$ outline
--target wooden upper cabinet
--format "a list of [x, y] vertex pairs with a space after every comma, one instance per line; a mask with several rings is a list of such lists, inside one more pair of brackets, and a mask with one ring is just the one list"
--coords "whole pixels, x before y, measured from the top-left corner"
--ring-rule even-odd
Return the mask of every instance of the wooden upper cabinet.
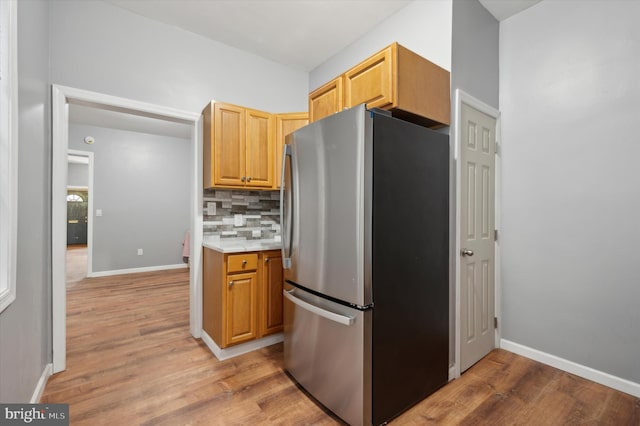
[[273, 184], [273, 178], [274, 172], [273, 168], [274, 160], [274, 144], [272, 132], [273, 121], [271, 113], [248, 109], [246, 111], [246, 185], [253, 187], [271, 187]]
[[343, 86], [342, 77], [340, 76], [312, 92], [309, 96], [309, 118], [310, 122], [313, 122], [342, 110], [343, 108]]
[[395, 61], [394, 56], [397, 51], [394, 44], [377, 53], [348, 71], [344, 75], [344, 107], [349, 108], [358, 105], [362, 103], [366, 103], [368, 108], [383, 108], [394, 104], [394, 65]]
[[271, 114], [230, 104], [216, 102], [208, 105], [203, 112], [203, 168], [204, 188], [219, 187], [256, 187], [271, 188], [273, 184], [274, 145], [273, 134], [273, 118]]
[[[390, 110], [393, 116], [430, 127], [450, 125], [450, 73], [445, 70], [397, 43], [393, 43], [355, 66], [336, 79], [326, 84], [309, 95], [309, 106], [311, 122], [344, 108], [350, 108], [365, 102], [368, 108], [379, 108]], [[339, 90], [337, 80], [344, 83], [343, 97], [344, 102], [338, 109], [328, 111], [330, 101], [337, 97], [332, 95], [331, 90]], [[316, 114], [313, 110], [314, 106], [320, 113]]]
[[275, 115], [275, 161], [273, 185], [273, 189], [279, 189], [281, 184], [282, 162], [283, 149], [286, 136], [309, 123], [308, 114], [306, 113], [287, 113]]
[[245, 112], [244, 108], [232, 105], [216, 103], [214, 106], [214, 115], [213, 136], [214, 146], [213, 150], [214, 170], [214, 185], [243, 185], [242, 179], [245, 175], [246, 148], [245, 143]]

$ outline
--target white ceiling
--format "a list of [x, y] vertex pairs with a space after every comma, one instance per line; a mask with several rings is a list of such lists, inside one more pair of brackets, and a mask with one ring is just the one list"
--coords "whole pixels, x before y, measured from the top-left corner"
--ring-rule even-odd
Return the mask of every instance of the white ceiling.
[[[69, 104], [69, 122], [71, 123], [95, 126], [114, 129], [165, 136], [187, 139], [191, 138], [192, 125], [184, 124], [163, 120], [114, 111], [106, 110], [75, 104]], [[93, 135], [83, 135], [84, 137]]]
[[365, 34], [383, 20], [408, 4], [410, 0], [181, 0], [104, 0], [135, 13], [203, 36], [267, 58], [282, 64], [306, 71], [311, 70]]
[[478, 0], [497, 20], [502, 21], [530, 7], [541, 1], [542, 0]]
[[[295, 68], [310, 71], [364, 35], [382, 21], [407, 5], [412, 0], [108, 0], [104, 1], [148, 18], [174, 26]], [[541, 0], [480, 0], [481, 4], [499, 20], [505, 19], [531, 6]], [[415, 0], [420, 1], [445, 1], [441, 0]]]
[[[413, 1], [411, 0], [103, 0], [109, 3], [150, 19], [183, 29], [294, 68], [310, 71], [364, 35], [382, 21]], [[70, 122], [132, 131], [186, 138], [190, 138], [190, 126], [76, 105], [70, 105]], [[542, 0], [478, 0], [497, 20], [503, 20]], [[441, 0], [414, 0], [419, 1], [445, 1]]]

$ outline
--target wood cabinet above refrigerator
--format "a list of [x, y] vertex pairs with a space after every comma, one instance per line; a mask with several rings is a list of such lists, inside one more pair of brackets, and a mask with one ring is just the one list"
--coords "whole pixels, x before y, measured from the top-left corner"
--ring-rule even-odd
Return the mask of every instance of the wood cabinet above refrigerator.
[[445, 70], [397, 43], [393, 43], [353, 67], [340, 76], [312, 92], [309, 96], [310, 122], [316, 121], [330, 114], [364, 103], [370, 108], [374, 107], [390, 110], [394, 116], [430, 127], [436, 127], [450, 124], [450, 73]]

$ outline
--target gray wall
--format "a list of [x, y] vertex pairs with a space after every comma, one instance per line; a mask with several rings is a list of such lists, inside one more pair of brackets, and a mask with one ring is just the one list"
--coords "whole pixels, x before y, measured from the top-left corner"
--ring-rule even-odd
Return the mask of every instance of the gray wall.
[[[88, 173], [88, 165], [84, 164], [70, 163], [68, 165], [68, 172], [67, 185], [70, 186], [87, 187], [89, 182]], [[79, 147], [77, 149], [87, 150], [83, 147]]]
[[637, 159], [640, 155], [637, 128], [640, 99], [640, 26], [636, 23], [640, 12], [640, 2], [602, 0], [585, 2], [544, 1], [503, 22], [500, 31], [500, 107], [503, 119], [503, 169], [502, 308], [505, 339], [638, 383], [640, 379], [640, 308], [640, 288], [636, 267], [640, 263], [638, 213], [640, 206]]
[[[453, 120], [455, 108], [455, 89], [460, 89], [493, 107], [498, 109], [499, 67], [499, 22], [476, 0], [453, 0], [451, 63], [451, 116]], [[455, 125], [450, 128], [451, 139], [450, 144], [452, 162], [450, 196], [452, 213], [450, 229], [452, 253], [450, 299], [450, 364], [455, 362], [455, 279], [458, 273], [456, 269], [455, 260], [458, 255], [455, 251], [457, 235], [455, 222], [456, 200], [456, 174], [454, 155]]]
[[499, 22], [476, 0], [453, 0], [452, 47], [451, 69], [452, 89], [452, 100], [454, 99], [455, 89], [460, 89], [493, 107], [498, 109], [499, 75]]
[[90, 0], [55, 0], [51, 4], [51, 76], [54, 83], [153, 103], [199, 113], [211, 99], [234, 103], [271, 112], [307, 111], [307, 74], [177, 28], [148, 19], [102, 1]]
[[[69, 127], [69, 148], [94, 152], [94, 181], [93, 194], [94, 210], [101, 209], [103, 216], [97, 217], [93, 211], [93, 272], [100, 272], [145, 267], [182, 264], [182, 242], [190, 224], [189, 207], [190, 185], [190, 140], [71, 123]], [[96, 142], [90, 146], [83, 142], [86, 136], [93, 136]], [[143, 249], [143, 256], [136, 255], [139, 248]]]
[[50, 111], [48, 63], [48, 27], [49, 5], [46, 0], [18, 1], [19, 134], [18, 209], [18, 227], [16, 300], [0, 314], [0, 402], [29, 402], [38, 380], [50, 358], [51, 347], [50, 338], [50, 288], [51, 284], [50, 251], [50, 160]]
[[443, 68], [451, 70], [451, 35], [452, 7], [451, 0], [441, 1], [415, 1], [409, 4], [382, 22], [364, 36], [310, 72], [309, 79], [309, 87], [310, 91], [333, 79], [369, 56], [395, 41]]

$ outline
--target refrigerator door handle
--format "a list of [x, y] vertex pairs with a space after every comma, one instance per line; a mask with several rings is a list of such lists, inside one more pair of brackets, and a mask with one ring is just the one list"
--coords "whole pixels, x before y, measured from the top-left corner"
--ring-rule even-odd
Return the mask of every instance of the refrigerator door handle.
[[[291, 250], [293, 235], [293, 199], [292, 152], [290, 144], [284, 144], [281, 177], [280, 200], [280, 221], [282, 228], [281, 248], [283, 261], [283, 269], [291, 269]], [[287, 161], [289, 161], [289, 176], [287, 176]], [[287, 178], [290, 185], [290, 188], [286, 188]]]
[[291, 290], [283, 290], [283, 294], [287, 299], [301, 308], [335, 322], [348, 326], [353, 325], [355, 321], [355, 317], [340, 314], [328, 311], [300, 299], [294, 295], [295, 288]]

